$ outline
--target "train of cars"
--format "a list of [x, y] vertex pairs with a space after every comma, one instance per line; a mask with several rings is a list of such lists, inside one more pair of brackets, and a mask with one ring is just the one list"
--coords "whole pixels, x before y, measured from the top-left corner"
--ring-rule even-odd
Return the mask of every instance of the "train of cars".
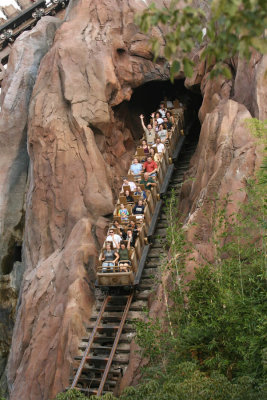
[[[178, 153], [184, 140], [183, 129], [183, 110], [176, 101], [173, 103], [178, 105], [171, 110], [175, 118], [175, 122], [169, 133], [168, 143], [165, 148], [158, 163], [157, 177], [153, 177], [157, 184], [146, 191], [146, 198], [143, 218], [138, 218], [132, 212], [133, 204], [127, 202], [125, 194], [128, 190], [133, 198], [135, 204], [140, 198], [131, 192], [130, 182], [134, 182], [145, 191], [144, 185], [139, 183], [143, 176], [137, 178], [128, 171], [127, 181], [129, 185], [123, 185], [116, 205], [114, 210], [113, 219], [109, 228], [116, 234], [120, 234], [121, 229], [126, 231], [130, 223], [136, 226], [138, 233], [136, 238], [134, 247], [129, 247], [129, 265], [125, 269], [125, 264], [118, 262], [113, 266], [103, 268], [103, 253], [107, 242], [105, 242], [99, 256], [97, 267], [97, 273], [96, 286], [105, 291], [112, 291], [121, 289], [126, 290], [132, 289], [139, 284], [148, 253], [152, 236], [155, 230], [156, 224], [163, 202], [162, 198], [166, 192], [174, 167], [173, 161]], [[138, 146], [134, 157], [138, 158], [140, 162], [144, 160], [145, 155], [142, 146]], [[119, 216], [119, 210], [121, 203], [128, 209], [128, 218], [124, 219]], [[125, 245], [127, 248], [127, 241]]]

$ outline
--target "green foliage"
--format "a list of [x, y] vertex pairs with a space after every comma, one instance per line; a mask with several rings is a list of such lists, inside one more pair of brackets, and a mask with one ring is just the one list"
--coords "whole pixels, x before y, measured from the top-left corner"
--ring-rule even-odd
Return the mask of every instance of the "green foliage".
[[[148, 400], [156, 398], [164, 400], [264, 400], [267, 396], [267, 330], [266, 273], [267, 269], [266, 256], [266, 229], [267, 225], [266, 204], [266, 182], [260, 180], [262, 171], [258, 177], [247, 181], [245, 204], [241, 205], [238, 213], [229, 216], [227, 213], [230, 195], [221, 201], [215, 199], [214, 231], [211, 240], [217, 250], [214, 263], [207, 263], [195, 271], [195, 278], [188, 282], [185, 267], [191, 248], [185, 239], [185, 234], [176, 215], [177, 206], [174, 196], [169, 199], [166, 213], [168, 217], [167, 239], [170, 250], [171, 260], [165, 260], [162, 266], [163, 271], [171, 277], [171, 289], [167, 290], [163, 282], [163, 290], [171, 305], [167, 309], [165, 321], [149, 318], [145, 321], [137, 322], [137, 342], [142, 348], [142, 355], [150, 360], [143, 370], [143, 379], [140, 385], [126, 389], [120, 400]], [[262, 142], [266, 143], [266, 123], [255, 122], [253, 126]]]
[[78, 390], [74, 389], [71, 389], [63, 393], [60, 393], [57, 395], [55, 400], [84, 400], [88, 399], [85, 395]]
[[[59, 393], [55, 399], [56, 400], [88, 400], [88, 397], [87, 397], [77, 389], [71, 389], [66, 392], [62, 393]], [[90, 396], [90, 399], [93, 400], [116, 400], [116, 396], [115, 398], [112, 393], [106, 393], [106, 394], [100, 397], [94, 396]]]
[[[251, 118], [246, 120], [247, 125], [260, 144], [263, 144], [265, 153], [266, 155], [267, 147], [267, 120], [265, 120], [261, 121], [255, 118]], [[267, 156], [265, 155], [262, 163], [261, 168], [258, 174], [259, 178], [259, 183], [263, 184], [267, 184]], [[265, 206], [267, 206], [266, 202], [265, 201]]]
[[[206, 61], [210, 67], [215, 66], [211, 72], [211, 77], [223, 73], [227, 78], [231, 78], [231, 71], [226, 61], [237, 54], [242, 58], [249, 59], [253, 48], [264, 55], [267, 51], [267, 40], [264, 35], [264, 31], [267, 25], [267, 0], [209, 0], [210, 12], [206, 13], [200, 8], [194, 8], [191, 0], [185, 0], [185, 6], [181, 8], [178, 0], [173, 0], [169, 8], [158, 9], [153, 2], [136, 20], [142, 30], [147, 34], [153, 26], [168, 26], [169, 30], [164, 36], [166, 43], [164, 47], [164, 57], [171, 62], [171, 79], [183, 67], [185, 76], [192, 77], [194, 64], [190, 58], [190, 53], [197, 48], [204, 47], [200, 58]], [[160, 45], [158, 39], [154, 38], [152, 42], [155, 58], [159, 57]], [[203, 27], [207, 31], [203, 39]]]
[[[71, 389], [66, 392], [62, 393], [60, 393], [57, 395], [55, 400], [88, 400], [88, 397], [87, 397], [77, 389]], [[115, 398], [112, 393], [106, 393], [106, 394], [100, 397], [94, 396], [90, 396], [90, 399], [93, 400], [116, 400], [116, 396]]]

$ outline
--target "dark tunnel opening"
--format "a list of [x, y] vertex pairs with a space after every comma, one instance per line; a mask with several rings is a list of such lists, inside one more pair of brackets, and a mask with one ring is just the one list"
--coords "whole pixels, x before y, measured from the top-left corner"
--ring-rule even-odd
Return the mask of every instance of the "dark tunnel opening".
[[177, 100], [184, 105], [185, 133], [189, 138], [197, 142], [199, 135], [201, 126], [198, 117], [198, 112], [202, 102], [202, 97], [200, 92], [193, 92], [187, 89], [184, 85], [184, 79], [180, 79], [171, 84], [171, 81], [151, 81], [140, 86], [134, 89], [133, 93], [129, 102], [125, 101], [116, 107], [114, 107], [114, 113], [116, 118], [125, 121], [125, 126], [130, 129], [136, 141], [143, 136], [143, 131], [139, 115], [142, 114], [145, 116], [145, 125], [149, 123], [151, 113], [157, 110], [161, 101], [168, 100], [172, 101]]
[[23, 261], [22, 260], [22, 243], [18, 242], [12, 237], [11, 238], [8, 245], [8, 252], [3, 258], [1, 268], [3, 276], [4, 275], [9, 274], [13, 269], [14, 263], [18, 261], [19, 262]]

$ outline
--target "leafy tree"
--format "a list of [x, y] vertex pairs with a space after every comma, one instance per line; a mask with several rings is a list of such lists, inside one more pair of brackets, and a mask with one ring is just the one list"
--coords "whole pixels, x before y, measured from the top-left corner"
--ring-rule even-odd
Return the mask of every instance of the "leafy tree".
[[[87, 397], [77, 389], [71, 389], [63, 393], [60, 393], [57, 395], [55, 400], [88, 400], [88, 397]], [[94, 396], [90, 396], [90, 399], [93, 400], [116, 400], [116, 396], [115, 398], [112, 393], [106, 393], [106, 394], [100, 397]]]
[[57, 395], [55, 400], [84, 400], [88, 399], [85, 395], [78, 390], [74, 389], [71, 389], [63, 393], [60, 393]]
[[[206, 2], [210, 12], [205, 13], [202, 8], [196, 8], [193, 4], [193, 0], [185, 0], [185, 6], [181, 7], [178, 0], [173, 0], [169, 8], [165, 7], [158, 9], [153, 2], [142, 14], [137, 17], [137, 22], [142, 30], [147, 34], [153, 26], [168, 26], [167, 32], [164, 36], [166, 43], [164, 47], [164, 57], [171, 62], [171, 78], [183, 68], [185, 76], [192, 76], [194, 64], [189, 54], [195, 49], [202, 48], [201, 59], [206, 61], [210, 69], [215, 65], [211, 73], [211, 77], [222, 73], [231, 79], [231, 72], [228, 60], [238, 54], [243, 58], [249, 59], [252, 50], [254, 49], [263, 54], [267, 52], [267, 40], [264, 34], [267, 23], [267, 0], [211, 0]], [[156, 59], [159, 55], [160, 47], [159, 40], [153, 38], [153, 49]]]

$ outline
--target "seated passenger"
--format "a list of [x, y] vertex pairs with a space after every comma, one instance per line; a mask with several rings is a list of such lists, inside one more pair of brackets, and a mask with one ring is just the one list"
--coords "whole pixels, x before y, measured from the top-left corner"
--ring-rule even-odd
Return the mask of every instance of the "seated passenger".
[[163, 123], [163, 118], [162, 118], [160, 113], [158, 111], [155, 116], [156, 119], [159, 125]]
[[168, 119], [168, 121], [172, 123], [173, 126], [175, 122], [174, 119], [174, 118], [171, 112], [169, 111], [167, 111], [166, 116]]
[[147, 127], [145, 125], [143, 119], [144, 121], [144, 116], [142, 113], [140, 116], [142, 126], [145, 133], [147, 142], [149, 145], [154, 143], [155, 137], [155, 131], [151, 124], [148, 124]]
[[125, 193], [126, 201], [132, 203], [134, 202], [134, 200], [132, 196], [130, 194], [129, 190], [126, 190]]
[[127, 208], [122, 204], [121, 203], [120, 208], [118, 212], [119, 217], [120, 216], [122, 221], [128, 221], [129, 212]]
[[133, 210], [133, 214], [134, 216], [135, 214], [136, 218], [140, 218], [140, 219], [144, 217], [144, 209], [145, 207], [143, 203], [143, 200], [140, 199], [136, 205], [134, 206], [132, 212]]
[[149, 154], [149, 149], [151, 148], [147, 145], [147, 141], [145, 140], [143, 140], [142, 143], [142, 147], [144, 151], [145, 154]]
[[134, 182], [130, 181], [129, 182], [125, 176], [123, 179], [123, 181], [121, 193], [125, 192], [124, 191], [124, 186], [129, 186], [131, 191], [134, 192], [136, 188], [136, 184]]
[[160, 138], [157, 138], [156, 141], [156, 143], [152, 146], [157, 148], [157, 151], [158, 153], [162, 153], [164, 150], [165, 149], [165, 145], [162, 143]]
[[157, 133], [159, 129], [159, 125], [157, 121], [158, 120], [154, 120], [154, 129], [156, 133]]
[[164, 124], [164, 129], [171, 130], [172, 126], [173, 125], [171, 121], [169, 121], [167, 117], [164, 117], [163, 121], [164, 120], [163, 126]]
[[145, 188], [145, 190], [151, 190], [152, 186], [156, 186], [156, 182], [151, 178], [147, 172], [145, 173], [144, 174], [144, 179], [139, 182], [142, 184], [144, 184]]
[[129, 259], [129, 254], [128, 250], [130, 249], [130, 240], [128, 240], [127, 247], [126, 249], [125, 243], [122, 242], [120, 245], [120, 248], [118, 252], [119, 254], [119, 265], [121, 270], [127, 272], [129, 269], [130, 264], [131, 266], [131, 262]]
[[119, 230], [121, 238], [124, 240], [126, 239], [126, 233], [122, 226], [121, 226], [117, 220], [116, 219], [114, 223], [115, 229], [116, 227], [118, 231]]
[[120, 243], [122, 239], [120, 235], [114, 233], [114, 229], [112, 228], [110, 228], [109, 231], [109, 233], [106, 239], [106, 242], [112, 242], [113, 246], [113, 248], [119, 248]]
[[140, 229], [135, 222], [136, 221], [131, 220], [129, 224], [129, 229], [131, 229], [133, 233], [133, 234], [136, 238], [138, 234]]
[[137, 188], [135, 192], [134, 191], [134, 195], [139, 196], [144, 200], [147, 198], [146, 194], [144, 190], [142, 190], [141, 186], [137, 186]]
[[158, 111], [161, 115], [162, 119], [163, 118], [166, 116], [167, 109], [165, 107], [165, 103], [163, 102], [160, 103], [160, 109], [159, 107]]
[[139, 163], [138, 158], [134, 158], [133, 161], [132, 165], [130, 166], [130, 170], [132, 174], [136, 177], [140, 177], [141, 175], [142, 169], [142, 165], [143, 164]]
[[161, 160], [161, 157], [162, 153], [158, 153], [158, 152], [156, 153], [154, 148], [152, 148], [156, 146], [154, 145], [150, 150], [150, 154], [153, 160], [157, 163]]
[[157, 169], [157, 165], [155, 161], [154, 162], [151, 156], [148, 156], [146, 162], [144, 162], [143, 167], [144, 172], [146, 172], [151, 176], [156, 176]]
[[168, 133], [166, 129], [165, 130], [162, 124], [159, 126], [159, 130], [157, 134], [160, 139], [162, 143], [166, 143], [165, 142], [168, 137]]
[[134, 247], [137, 235], [133, 233], [134, 232], [130, 229], [127, 229], [127, 234], [126, 239], [132, 248], [133, 247]]
[[113, 268], [117, 262], [119, 258], [119, 254], [118, 254], [117, 250], [114, 250], [112, 244], [107, 242], [104, 251], [103, 249], [102, 264], [102, 272], [104, 273], [109, 272], [113, 272], [114, 270]]

